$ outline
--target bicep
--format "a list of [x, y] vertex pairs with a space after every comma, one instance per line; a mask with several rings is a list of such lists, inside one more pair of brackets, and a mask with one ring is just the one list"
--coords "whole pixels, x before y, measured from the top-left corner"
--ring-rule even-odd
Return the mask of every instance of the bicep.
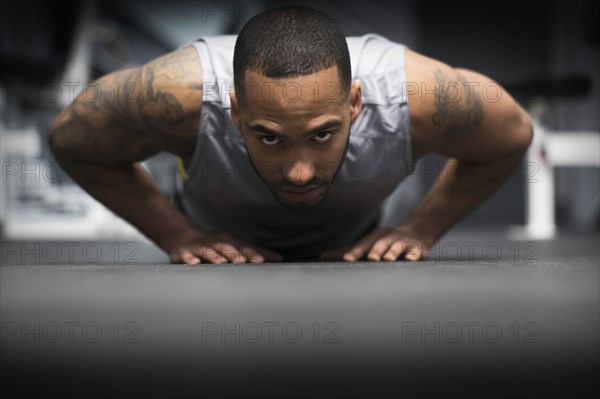
[[119, 163], [140, 161], [161, 151], [167, 151], [185, 157], [196, 138], [201, 107], [201, 70], [199, 60], [192, 47], [168, 54], [138, 68], [132, 68], [114, 72], [100, 78], [91, 84], [54, 120], [50, 130], [50, 143], [55, 154], [75, 160], [103, 163]]
[[50, 128], [50, 145], [56, 156], [65, 160], [112, 164], [140, 161], [160, 151], [158, 144], [140, 128], [136, 120], [136, 92], [140, 86], [141, 68], [132, 68], [114, 72], [104, 76], [86, 86], [87, 88], [79, 94], [76, 99], [55, 118]]
[[498, 83], [483, 75], [469, 70], [455, 68], [412, 52], [411, 61], [407, 65], [408, 80], [414, 83], [418, 90], [409, 94], [409, 106], [413, 139], [422, 153], [433, 152], [467, 161], [482, 162], [504, 159], [526, 148], [531, 138], [531, 129], [528, 115]]

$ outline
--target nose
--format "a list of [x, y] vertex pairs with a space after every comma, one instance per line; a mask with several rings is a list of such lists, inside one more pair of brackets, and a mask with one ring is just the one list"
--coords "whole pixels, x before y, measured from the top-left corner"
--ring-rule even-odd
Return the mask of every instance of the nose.
[[292, 184], [296, 186], [303, 186], [312, 180], [315, 175], [315, 167], [313, 163], [308, 161], [302, 160], [304, 161], [296, 161], [290, 164], [285, 168], [284, 175], [286, 180]]

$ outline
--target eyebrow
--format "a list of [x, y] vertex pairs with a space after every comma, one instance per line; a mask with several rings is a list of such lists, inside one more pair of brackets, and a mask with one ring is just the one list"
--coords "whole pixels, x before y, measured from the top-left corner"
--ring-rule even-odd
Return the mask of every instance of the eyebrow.
[[[338, 119], [331, 119], [310, 130], [310, 131], [304, 134], [303, 133], [303, 137], [307, 137], [326, 130], [338, 128], [342, 125], [342, 121]], [[249, 129], [254, 132], [260, 132], [277, 137], [286, 138], [286, 136], [258, 122], [250, 124]]]

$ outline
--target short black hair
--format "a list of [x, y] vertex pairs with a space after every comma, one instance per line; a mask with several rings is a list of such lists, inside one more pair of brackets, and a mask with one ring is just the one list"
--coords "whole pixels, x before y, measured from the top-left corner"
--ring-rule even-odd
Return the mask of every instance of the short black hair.
[[292, 77], [312, 74], [337, 65], [340, 82], [340, 94], [344, 100], [349, 97], [351, 82], [351, 69], [349, 52], [346, 40], [341, 30], [327, 14], [308, 7], [293, 6], [272, 9], [258, 14], [249, 20], [242, 29], [236, 40], [233, 63], [234, 85], [240, 102], [244, 102], [244, 88], [245, 74], [246, 70], [255, 70], [268, 77], [277, 78]]

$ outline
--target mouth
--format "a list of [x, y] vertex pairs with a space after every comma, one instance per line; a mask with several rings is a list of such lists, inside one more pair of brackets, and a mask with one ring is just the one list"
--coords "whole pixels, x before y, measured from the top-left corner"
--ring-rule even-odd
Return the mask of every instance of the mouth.
[[285, 195], [296, 200], [307, 200], [311, 199], [315, 197], [319, 194], [321, 187], [318, 186], [309, 188], [304, 188], [301, 190], [281, 190]]
[[304, 188], [300, 190], [286, 189], [283, 190], [283, 191], [296, 194], [302, 194], [315, 190], [319, 188], [319, 186], [314, 186], [312, 187]]

